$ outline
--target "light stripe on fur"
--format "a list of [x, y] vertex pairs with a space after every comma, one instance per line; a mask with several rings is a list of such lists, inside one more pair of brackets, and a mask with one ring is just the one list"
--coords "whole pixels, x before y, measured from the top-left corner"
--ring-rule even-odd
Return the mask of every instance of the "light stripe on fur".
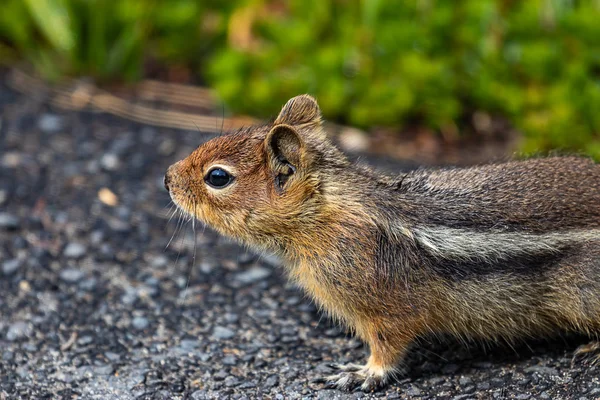
[[492, 261], [507, 255], [526, 254], [545, 254], [560, 251], [560, 247], [596, 240], [600, 241], [600, 230], [588, 230], [560, 232], [543, 234], [534, 234], [519, 232], [479, 232], [461, 229], [442, 227], [419, 226], [411, 229], [414, 240], [426, 248], [434, 255], [441, 258], [464, 259], [479, 259]]

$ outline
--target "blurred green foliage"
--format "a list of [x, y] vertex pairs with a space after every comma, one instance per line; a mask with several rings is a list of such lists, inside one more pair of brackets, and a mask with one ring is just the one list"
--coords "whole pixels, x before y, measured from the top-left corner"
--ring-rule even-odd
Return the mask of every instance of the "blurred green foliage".
[[360, 126], [400, 126], [408, 122], [425, 124], [439, 131], [457, 131], [475, 110], [505, 116], [524, 133], [523, 151], [527, 153], [551, 149], [582, 150], [600, 159], [600, 0], [410, 0], [402, 2], [391, 0], [238, 0], [234, 1], [150, 0], [5, 0], [0, 18], [0, 54], [27, 59], [52, 79], [67, 74], [84, 74], [106, 79], [141, 77], [143, 61], [149, 57], [163, 64], [175, 63], [187, 66], [205, 77], [233, 110], [261, 116], [271, 116], [289, 97], [307, 92], [317, 96], [325, 117]]
[[[103, 81], [116, 80], [132, 80], [141, 78], [145, 61], [150, 58], [165, 64], [177, 63], [194, 66], [208, 53], [225, 44], [226, 16], [234, 6], [221, 5], [219, 1], [175, 0], [171, 1], [149, 0], [4, 0], [0, 17], [0, 58], [24, 58], [33, 64], [40, 73], [49, 79], [56, 80], [66, 75], [88, 75]], [[207, 15], [211, 16], [212, 25], [203, 24]]]

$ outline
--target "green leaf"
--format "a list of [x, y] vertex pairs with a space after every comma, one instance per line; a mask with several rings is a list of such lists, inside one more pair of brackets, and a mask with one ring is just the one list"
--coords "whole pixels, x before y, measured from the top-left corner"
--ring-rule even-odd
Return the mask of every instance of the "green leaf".
[[60, 0], [24, 0], [32, 16], [38, 27], [52, 46], [59, 52], [69, 54], [72, 52], [75, 46], [75, 39], [72, 25], [65, 2]]

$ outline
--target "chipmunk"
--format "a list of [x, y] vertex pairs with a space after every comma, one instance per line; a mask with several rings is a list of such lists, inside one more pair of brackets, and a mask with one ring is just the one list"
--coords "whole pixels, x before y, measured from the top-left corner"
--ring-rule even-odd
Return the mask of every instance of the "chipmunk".
[[[330, 315], [347, 326], [371, 348], [366, 365], [338, 365], [339, 372], [325, 379], [333, 386], [348, 390], [359, 387], [368, 392], [385, 385], [394, 375], [412, 343], [422, 335], [449, 334], [465, 340], [507, 340], [543, 336], [565, 329], [595, 336], [600, 332], [600, 166], [589, 159], [573, 157], [552, 157], [465, 168], [421, 169], [392, 178], [351, 162], [325, 135], [317, 102], [307, 94], [290, 99], [273, 123], [241, 129], [205, 142], [187, 158], [170, 166], [165, 176], [165, 185], [177, 206], [219, 232], [262, 251], [274, 252], [282, 258], [289, 274]], [[599, 341], [579, 348], [578, 353], [594, 355], [600, 348]]]

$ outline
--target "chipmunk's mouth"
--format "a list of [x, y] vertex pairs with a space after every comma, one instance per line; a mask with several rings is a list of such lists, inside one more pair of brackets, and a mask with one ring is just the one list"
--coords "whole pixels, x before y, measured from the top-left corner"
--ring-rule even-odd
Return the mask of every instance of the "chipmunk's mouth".
[[194, 204], [186, 200], [183, 200], [170, 189], [169, 194], [171, 199], [177, 208], [184, 213], [196, 218], [199, 219], [197, 209]]

